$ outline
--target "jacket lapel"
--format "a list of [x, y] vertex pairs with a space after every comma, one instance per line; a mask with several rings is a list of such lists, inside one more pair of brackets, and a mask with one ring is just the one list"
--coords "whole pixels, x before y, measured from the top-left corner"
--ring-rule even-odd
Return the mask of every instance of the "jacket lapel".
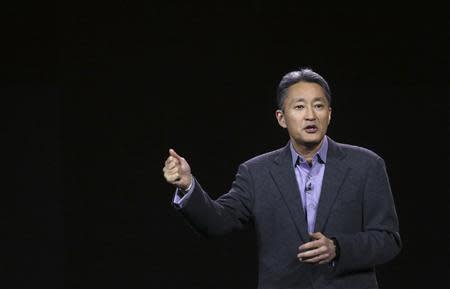
[[315, 228], [315, 232], [322, 232], [325, 225], [331, 209], [335, 201], [341, 186], [349, 169], [349, 167], [345, 161], [343, 161], [345, 154], [334, 141], [328, 138], [329, 148], [328, 146], [327, 160], [322, 184], [322, 188], [316, 217]]
[[270, 170], [272, 177], [280, 192], [292, 218], [296, 226], [298, 233], [304, 242], [308, 242], [310, 238], [307, 231], [307, 225], [304, 212], [302, 206], [301, 198], [293, 167], [292, 166], [292, 158], [288, 142], [287, 146], [280, 150], [280, 154], [275, 158], [274, 163]]

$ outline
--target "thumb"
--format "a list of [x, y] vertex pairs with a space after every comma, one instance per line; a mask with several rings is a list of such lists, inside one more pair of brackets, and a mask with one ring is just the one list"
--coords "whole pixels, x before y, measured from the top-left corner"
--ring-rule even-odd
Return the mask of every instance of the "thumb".
[[169, 149], [169, 154], [173, 157], [174, 157], [180, 161], [181, 161], [181, 159], [182, 157], [177, 154], [174, 149]]

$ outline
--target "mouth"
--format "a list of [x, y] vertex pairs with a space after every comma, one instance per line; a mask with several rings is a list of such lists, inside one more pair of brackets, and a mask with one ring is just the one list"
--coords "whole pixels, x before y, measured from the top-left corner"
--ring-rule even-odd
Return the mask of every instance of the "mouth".
[[304, 130], [308, 133], [316, 133], [318, 131], [318, 127], [315, 125], [309, 125], [305, 127]]

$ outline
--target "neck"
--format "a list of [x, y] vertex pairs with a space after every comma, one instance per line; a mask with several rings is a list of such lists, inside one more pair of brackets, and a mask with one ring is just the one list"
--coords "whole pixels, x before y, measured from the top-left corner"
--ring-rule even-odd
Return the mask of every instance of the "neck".
[[291, 139], [294, 149], [309, 163], [311, 163], [314, 156], [318, 151], [323, 143], [323, 139], [317, 144], [310, 145], [300, 144]]

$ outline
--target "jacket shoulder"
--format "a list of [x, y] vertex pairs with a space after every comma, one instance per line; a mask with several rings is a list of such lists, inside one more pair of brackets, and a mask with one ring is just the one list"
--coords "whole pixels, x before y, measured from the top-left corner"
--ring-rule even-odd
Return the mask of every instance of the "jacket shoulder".
[[244, 162], [243, 165], [245, 165], [251, 167], [255, 167], [264, 166], [272, 162], [282, 153], [285, 148], [282, 148], [265, 153], [256, 156]]
[[383, 161], [382, 157], [373, 151], [363, 147], [348, 144], [340, 143], [335, 143], [340, 150], [344, 153], [347, 158], [353, 161], [359, 161], [363, 162], [372, 161]]

